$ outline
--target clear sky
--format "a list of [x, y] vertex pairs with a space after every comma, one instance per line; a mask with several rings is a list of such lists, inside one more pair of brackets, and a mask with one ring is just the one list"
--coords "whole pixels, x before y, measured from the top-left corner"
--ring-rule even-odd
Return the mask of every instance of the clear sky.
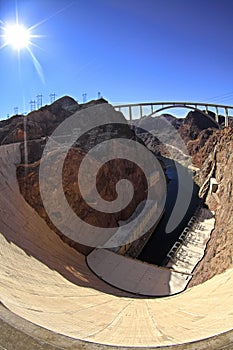
[[[28, 28], [35, 26], [30, 33], [41, 37], [32, 37], [30, 48], [38, 62], [33, 64], [32, 57], [26, 48], [20, 50], [20, 61], [17, 51], [8, 45], [0, 49], [0, 118], [14, 114], [14, 107], [19, 107], [19, 113], [30, 112], [29, 100], [35, 100], [38, 94], [43, 94], [43, 104], [50, 103], [50, 93], [56, 93], [57, 98], [67, 94], [82, 102], [83, 93], [87, 93], [87, 100], [97, 98], [98, 92], [111, 103], [180, 100], [213, 102], [233, 105], [233, 0], [78, 0], [74, 1], [64, 0], [0, 0], [1, 36], [6, 25], [16, 21], [16, 7], [18, 14], [18, 21]], [[0, 37], [2, 46], [5, 41]]]

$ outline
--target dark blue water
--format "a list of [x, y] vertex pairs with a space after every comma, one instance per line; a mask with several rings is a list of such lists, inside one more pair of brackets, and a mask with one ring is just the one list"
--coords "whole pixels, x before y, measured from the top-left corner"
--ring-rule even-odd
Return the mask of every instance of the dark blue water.
[[193, 215], [200, 201], [198, 197], [198, 192], [199, 188], [195, 183], [193, 187], [192, 199], [190, 204], [187, 209], [187, 211], [184, 215], [182, 220], [178, 226], [169, 234], [165, 233], [165, 229], [175, 204], [177, 196], [178, 190], [178, 177], [174, 160], [166, 159], [165, 157], [164, 161], [166, 168], [166, 174], [169, 180], [167, 187], [167, 196], [165, 206], [165, 212], [158, 225], [148, 242], [139, 256], [138, 259], [145, 261], [152, 264], [161, 265], [165, 258], [168, 252], [176, 241], [183, 230], [186, 226], [189, 220]]

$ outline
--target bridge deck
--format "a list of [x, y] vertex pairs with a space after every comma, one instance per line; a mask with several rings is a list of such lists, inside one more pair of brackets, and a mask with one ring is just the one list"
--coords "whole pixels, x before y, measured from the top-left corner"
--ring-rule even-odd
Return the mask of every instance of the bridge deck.
[[233, 112], [233, 106], [224, 105], [211, 103], [199, 102], [177, 102], [165, 101], [163, 102], [157, 101], [155, 102], [144, 102], [140, 103], [120, 104], [114, 106], [115, 109], [122, 112], [127, 120], [131, 122], [136, 119], [141, 119], [146, 116], [155, 116], [155, 115], [171, 108], [186, 108], [199, 111], [204, 117], [209, 117], [213, 121], [214, 119], [209, 114], [209, 112], [214, 112], [215, 116], [216, 126], [219, 126], [219, 116], [223, 113], [225, 120], [225, 126], [228, 127], [229, 125], [229, 120], [232, 120]]

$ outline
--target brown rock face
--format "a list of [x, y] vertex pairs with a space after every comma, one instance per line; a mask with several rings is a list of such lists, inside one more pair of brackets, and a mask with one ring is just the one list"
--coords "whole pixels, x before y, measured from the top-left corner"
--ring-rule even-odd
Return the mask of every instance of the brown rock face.
[[[78, 169], [82, 160], [86, 153], [77, 148], [72, 148], [69, 152], [66, 158], [63, 169], [63, 186], [65, 195], [70, 206], [76, 214], [84, 221], [94, 226], [101, 227], [118, 227], [118, 220], [125, 220], [130, 217], [138, 204], [146, 198], [147, 182], [143, 173], [136, 165], [128, 161], [118, 159], [107, 163], [99, 170], [96, 182], [97, 190], [102, 198], [109, 201], [116, 199], [116, 184], [121, 178], [126, 178], [133, 184], [135, 191], [135, 195], [133, 199], [125, 209], [120, 212], [112, 214], [108, 214], [97, 211], [86, 204], [81, 195], [78, 184]], [[60, 235], [66, 242], [85, 253], [89, 251], [75, 242], [72, 242], [60, 232], [56, 228], [50, 220], [44, 208], [40, 194], [39, 183], [39, 170], [40, 160], [27, 167], [25, 172], [25, 166], [19, 166], [17, 172], [18, 179], [21, 192], [29, 204], [38, 212], [40, 216], [44, 218], [50, 227]], [[54, 179], [48, 179], [48, 186], [53, 186], [55, 192], [57, 186]], [[53, 154], [55, 168], [59, 157], [56, 160], [56, 150]], [[57, 216], [61, 209], [58, 203], [57, 210]], [[92, 189], [93, 184], [90, 184], [90, 192]]]
[[93, 105], [104, 103], [108, 103], [104, 99], [94, 100], [89, 102], [85, 104], [78, 104], [72, 97], [65, 96], [55, 101], [55, 102], [50, 105], [47, 105], [37, 110], [30, 113], [26, 116], [15, 116], [7, 120], [0, 121], [0, 144], [5, 144], [23, 141], [25, 136], [27, 140], [31, 140], [40, 139], [41, 137], [50, 136], [59, 124], [75, 112]]
[[[95, 185], [100, 196], [105, 200], [111, 202], [117, 198], [116, 185], [122, 179], [128, 179], [134, 187], [134, 197], [127, 206], [120, 211], [115, 213], [104, 213], [94, 209], [85, 202], [81, 195], [78, 183], [78, 175], [79, 167], [86, 154], [93, 145], [92, 143], [102, 142], [104, 138], [109, 139], [114, 134], [116, 139], [120, 137], [131, 139], [135, 139], [135, 133], [125, 124], [111, 125], [110, 132], [107, 132], [109, 126], [102, 126], [92, 132], [84, 134], [74, 144], [70, 149], [66, 157], [63, 168], [62, 181], [64, 192], [67, 200], [74, 213], [84, 221], [93, 226], [100, 227], [109, 228], [118, 226], [118, 221], [126, 220], [132, 215], [138, 204], [147, 198], [147, 181], [143, 172], [137, 165], [125, 159], [117, 159], [109, 161], [102, 166], [93, 157], [92, 161], [97, 164], [98, 171], [96, 179], [96, 183], [90, 183], [87, 191], [92, 192]], [[17, 170], [17, 175], [20, 188], [22, 194], [26, 200], [39, 214], [47, 223], [63, 240], [83, 253], [87, 255], [91, 248], [72, 241], [56, 228], [48, 216], [44, 207], [40, 193], [39, 182], [39, 172], [42, 154], [46, 143], [47, 134], [52, 132], [57, 125], [59, 120], [63, 119], [66, 113], [62, 110], [64, 105], [69, 107], [70, 100], [66, 98], [61, 101], [52, 107], [53, 112], [56, 118], [51, 116], [51, 108], [34, 112], [35, 121], [40, 125], [42, 132], [41, 139], [31, 140], [36, 134], [28, 132], [29, 141], [26, 144], [27, 148], [25, 150], [25, 143], [21, 142], [21, 157], [22, 161]], [[45, 156], [53, 159], [53, 166], [55, 170], [59, 164], [60, 147], [64, 147], [62, 138], [55, 142], [54, 148]], [[55, 202], [55, 195], [58, 185], [55, 179], [50, 177], [48, 168], [48, 177], [46, 184], [48, 188], [52, 189], [51, 202]], [[59, 202], [55, 204], [56, 210], [56, 216], [59, 217], [64, 210]], [[94, 105], [91, 101], [85, 108]], [[46, 134], [44, 131], [44, 124], [47, 125]], [[105, 100], [100, 100], [96, 103], [103, 103]]]
[[218, 129], [218, 127], [215, 122], [214, 119], [214, 114], [210, 112], [209, 111], [209, 116], [206, 116], [204, 112], [203, 114], [198, 111], [192, 111], [187, 114], [187, 115], [182, 124], [179, 130], [180, 134], [184, 140], [184, 141], [188, 141], [196, 139], [199, 135], [201, 131], [211, 128]]
[[[169, 145], [173, 145], [173, 155], [177, 146], [176, 143], [176, 139], [172, 133], [169, 133], [167, 129], [164, 125], [163, 119], [169, 122], [178, 133], [185, 143], [187, 149], [182, 151], [186, 154], [192, 156], [193, 165], [199, 168], [206, 158], [207, 152], [202, 160], [200, 158], [199, 151], [204, 147], [208, 139], [215, 131], [219, 129], [218, 125], [215, 122], [215, 115], [210, 111], [208, 116], [198, 111], [190, 111], [185, 118], [176, 118], [172, 115], [164, 114], [160, 116], [143, 118], [134, 122], [139, 137], [141, 137], [148, 147], [150, 149], [158, 156], [170, 157]], [[151, 134], [147, 133], [145, 134], [143, 130], [155, 130], [160, 130], [160, 140], [159, 140]], [[179, 147], [178, 145], [176, 159], [179, 160], [180, 156], [179, 151]], [[163, 142], [159, 141], [163, 138]]]
[[[218, 189], [216, 193], [212, 193], [208, 192], [206, 199], [206, 203], [210, 209], [215, 211], [216, 224], [210, 240], [207, 246], [205, 255], [202, 261], [199, 263], [194, 272], [194, 276], [190, 283], [190, 287], [202, 283], [217, 274], [221, 273], [232, 266], [233, 262], [233, 188], [232, 190], [233, 182], [233, 129], [230, 127], [222, 130], [215, 131], [208, 141], [196, 156], [200, 155], [200, 159], [204, 159], [205, 155], [209, 156], [203, 163], [200, 173], [197, 178], [197, 180], [201, 185], [205, 181], [214, 162], [215, 162], [215, 170], [213, 176], [215, 177], [218, 184]], [[213, 154], [214, 149], [216, 153], [214, 158]]]
[[204, 159], [200, 159], [196, 156], [212, 134], [215, 130], [219, 129], [214, 120], [214, 114], [209, 111], [209, 117], [205, 116], [205, 114], [202, 114], [198, 111], [193, 111], [188, 113], [188, 114], [181, 125], [179, 129], [179, 133], [182, 138], [186, 144], [189, 155], [193, 157], [192, 161], [195, 166], [200, 167], [202, 163], [206, 157], [206, 153]]

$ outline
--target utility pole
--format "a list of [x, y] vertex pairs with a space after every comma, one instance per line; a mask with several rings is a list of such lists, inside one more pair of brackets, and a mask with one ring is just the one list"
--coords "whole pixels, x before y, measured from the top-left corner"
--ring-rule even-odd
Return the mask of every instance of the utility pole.
[[54, 92], [52, 95], [52, 93], [48, 96], [50, 96], [50, 103], [53, 103], [55, 101], [56, 95]]
[[34, 100], [32, 100], [29, 102], [31, 111], [35, 110], [36, 108], [36, 101]]
[[43, 95], [41, 94], [40, 94], [36, 96], [37, 98], [37, 109], [38, 109], [42, 107], [42, 99]]

